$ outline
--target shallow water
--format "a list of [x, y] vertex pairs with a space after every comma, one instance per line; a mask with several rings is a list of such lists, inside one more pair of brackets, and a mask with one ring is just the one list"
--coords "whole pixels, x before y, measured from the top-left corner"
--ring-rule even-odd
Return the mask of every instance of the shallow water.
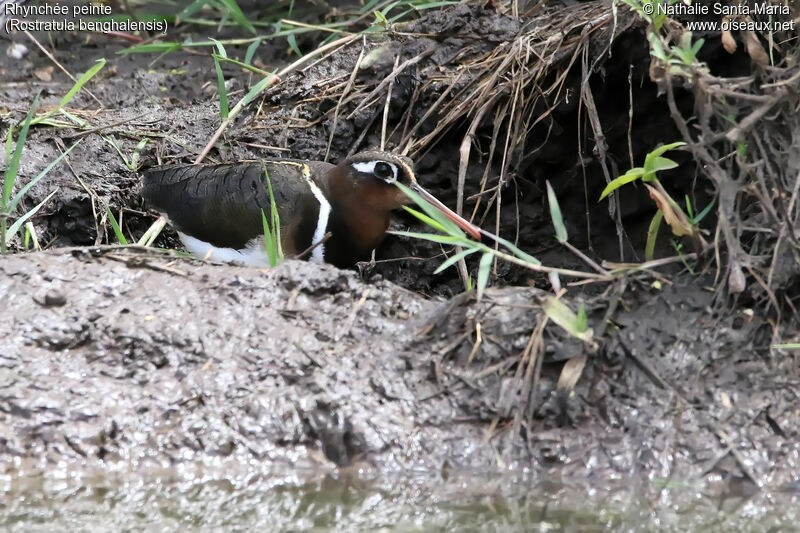
[[113, 481], [100, 479], [85, 481], [32, 479], [7, 485], [0, 507], [0, 528], [4, 531], [44, 532], [53, 531], [376, 531], [796, 531], [800, 522], [800, 494], [761, 491], [748, 498], [714, 498], [689, 485], [660, 489], [656, 483], [637, 491], [629, 483], [602, 490], [574, 488], [550, 482], [460, 477], [446, 482], [404, 477], [395, 480], [365, 481], [351, 475], [335, 474], [316, 482], [300, 484], [253, 477], [237, 486], [226, 480], [208, 480], [200, 482], [127, 482], [113, 486]]

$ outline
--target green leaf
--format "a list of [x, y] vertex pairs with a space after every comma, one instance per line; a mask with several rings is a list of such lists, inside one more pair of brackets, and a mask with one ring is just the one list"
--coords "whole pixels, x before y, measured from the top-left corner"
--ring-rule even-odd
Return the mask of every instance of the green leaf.
[[488, 252], [481, 257], [479, 265], [477, 281], [477, 300], [480, 301], [488, 284], [491, 267], [494, 256], [492, 253]]
[[651, 54], [658, 59], [664, 62], [666, 62], [668, 58], [658, 37], [654, 32], [648, 35], [651, 45]]
[[703, 38], [697, 40], [694, 44], [691, 49], [692, 51], [693, 58], [696, 57], [699, 51], [703, 45], [705, 41]]
[[648, 153], [647, 157], [657, 157], [663, 155], [667, 151], [680, 147], [685, 146], [687, 143], [680, 141], [661, 146], [656, 148], [649, 153]]
[[475, 252], [480, 250], [477, 248], [468, 248], [457, 253], [450, 257], [439, 266], [434, 272], [435, 275], [445, 270], [456, 263], [463, 258]]
[[678, 167], [678, 163], [668, 158], [662, 157], [658, 157], [650, 158], [646, 158], [644, 169], [645, 173], [644, 181], [652, 181], [651, 175], [664, 170], [667, 170]]
[[551, 217], [555, 231], [557, 240], [561, 243], [568, 241], [568, 235], [558, 201], [554, 191], [548, 179], [546, 182], [549, 208]]
[[105, 209], [106, 213], [116, 237], [118, 242], [123, 245], [128, 245], [128, 242], [123, 233], [117, 221], [109, 207], [105, 204]]
[[7, 209], [8, 204], [18, 172], [22, 151], [25, 144], [29, 128], [32, 121], [33, 115], [38, 104], [40, 92], [37, 92], [32, 104], [28, 111], [14, 149], [13, 154], [7, 164], [4, 179], [4, 187], [0, 205], [0, 209], [4, 212], [9, 213]]
[[642, 177], [645, 172], [643, 167], [636, 167], [629, 170], [624, 174], [614, 179], [604, 188], [598, 201], [602, 201], [608, 195], [623, 185], [634, 181]]
[[577, 315], [565, 304], [560, 300], [547, 294], [543, 305], [543, 309], [548, 318], [560, 326], [571, 335], [583, 341], [587, 342], [591, 341], [593, 334], [592, 328], [586, 328], [585, 315], [583, 320]]
[[583, 303], [580, 303], [578, 311], [577, 316], [576, 326], [579, 331], [586, 331], [588, 323], [585, 307]]

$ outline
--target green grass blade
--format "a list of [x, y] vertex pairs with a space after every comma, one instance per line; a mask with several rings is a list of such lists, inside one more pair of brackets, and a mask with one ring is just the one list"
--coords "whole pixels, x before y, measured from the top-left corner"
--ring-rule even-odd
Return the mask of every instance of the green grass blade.
[[270, 204], [270, 220], [268, 221], [266, 214], [262, 208], [262, 222], [265, 244], [265, 248], [270, 266], [274, 267], [283, 262], [284, 258], [281, 243], [280, 218], [278, 210], [266, 165], [263, 165], [265, 178]]
[[264, 210], [262, 208], [261, 212], [265, 246], [265, 250], [267, 255], [270, 266], [273, 267], [277, 265], [277, 252], [274, 241], [272, 238], [272, 232]]
[[5, 155], [6, 161], [10, 161], [13, 147], [13, 127], [9, 127], [7, 132], [7, 136], [5, 149], [6, 153]]
[[535, 265], [541, 265], [541, 263], [538, 259], [523, 251], [509, 241], [503, 238], [493, 234], [486, 232], [482, 233], [486, 235], [500, 243], [510, 251], [517, 257], [525, 261]]
[[494, 255], [490, 252], [485, 252], [480, 260], [477, 279], [477, 300], [480, 301], [487, 286], [488, 286], [489, 276]]
[[42, 251], [35, 228], [31, 222], [27, 221], [25, 224], [25, 234], [24, 247], [26, 250], [29, 249], [29, 242], [31, 242], [34, 250], [38, 251]]
[[209, 39], [214, 43], [214, 44], [217, 50], [217, 52], [220, 57], [220, 59], [227, 59], [227, 53], [222, 43], [216, 39], [212, 38]]
[[379, 0], [370, 0], [364, 7], [360, 9], [360, 13], [362, 14], [367, 13], [373, 11], [373, 8], [381, 1]]
[[438, 267], [434, 272], [434, 274], [440, 273], [448, 268], [452, 266], [460, 260], [471, 254], [480, 250], [479, 248], [468, 248], [457, 253], [449, 258]]
[[163, 216], [156, 219], [141, 237], [137, 243], [139, 245], [147, 247], [151, 246], [160, 234], [166, 224], [166, 220]]
[[33, 115], [38, 104], [40, 92], [35, 96], [32, 104], [28, 111], [14, 149], [13, 154], [8, 162], [4, 178], [4, 185], [0, 207], [3, 212], [10, 213], [7, 209], [8, 204], [18, 172], [22, 151], [25, 144], [28, 132], [33, 119]]
[[167, 53], [179, 50], [182, 48], [182, 43], [168, 41], [167, 42], [143, 44], [134, 46], [118, 51], [117, 54], [146, 53], [152, 53], [156, 52], [163, 53]]
[[130, 162], [127, 157], [122, 151], [118, 145], [115, 139], [109, 136], [102, 136], [103, 140], [104, 140], [114, 148], [123, 161], [124, 165], [129, 168], [130, 166]]
[[252, 59], [257, 49], [263, 40], [259, 39], [250, 44], [247, 49], [244, 61], [245, 65], [251, 66]]
[[215, 55], [213, 55], [217, 76], [220, 107], [220, 115], [222, 119], [226, 119], [229, 115], [229, 107], [227, 91], [225, 84], [224, 76], [221, 68], [219, 58]]
[[55, 166], [79, 144], [83, 141], [79, 140], [52, 162], [33, 179], [20, 189], [8, 205], [7, 208], [8, 213], [11, 213], [16, 207], [28, 191], [40, 180]]
[[400, 231], [392, 231], [388, 233], [396, 235], [426, 240], [443, 244], [469, 246], [472, 241], [470, 241], [465, 237], [463, 238], [451, 236], [446, 236], [430, 233], [424, 233]]
[[240, 108], [246, 106], [253, 100], [267, 87], [273, 83], [274, 79], [274, 75], [270, 74], [262, 79], [255, 85], [251, 88], [249, 92], [237, 103], [236, 107]]
[[255, 28], [243, 13], [235, 0], [219, 0], [222, 5], [226, 8], [228, 13], [234, 21], [242, 27], [246, 29], [251, 33], [256, 34]]
[[105, 204], [105, 211], [113, 230], [116, 237], [118, 243], [124, 245], [128, 245], [128, 242], [124, 235], [120, 226], [109, 207]]
[[149, 141], [149, 138], [145, 137], [140, 140], [135, 148], [130, 160], [129, 170], [136, 172], [139, 168], [139, 164], [140, 156], [141, 152]]
[[452, 236], [466, 237], [465, 233], [443, 213], [424, 199], [417, 193], [401, 183], [395, 181], [395, 185], [399, 188], [422, 209], [424, 210], [427, 215], [435, 220], [444, 228], [444, 232]]
[[548, 179], [546, 182], [548, 201], [551, 217], [555, 231], [557, 240], [562, 244], [568, 240], [568, 236], [558, 201], [554, 191]]
[[204, 6], [207, 2], [207, 0], [196, 0], [190, 4], [179, 13], [176, 18], [184, 20], [190, 17]]
[[645, 254], [646, 261], [651, 261], [654, 257], [654, 252], [658, 234], [663, 217], [662, 211], [658, 210], [653, 217], [649, 226], [647, 236]]
[[295, 34], [291, 34], [287, 36], [287, 42], [292, 50], [298, 57], [302, 57], [303, 55], [297, 44], [296, 36]]
[[229, 114], [229, 102], [225, 80], [220, 63], [220, 59], [227, 59], [227, 53], [222, 43], [212, 38], [218, 51], [218, 54], [212, 54], [214, 61], [217, 76], [219, 100], [220, 100], [220, 115], [223, 120], [227, 118]]
[[49, 194], [49, 195], [33, 208], [15, 221], [7, 231], [5, 235], [5, 240], [9, 241], [13, 236], [27, 221], [30, 218], [39, 211], [42, 206], [60, 189], [57, 188]]
[[73, 98], [90, 79], [105, 66], [106, 62], [105, 58], [97, 59], [97, 63], [88, 70], [79, 78], [77, 83], [70, 89], [62, 99], [58, 107], [66, 107]]
[[263, 77], [272, 75], [270, 73], [258, 68], [250, 64], [236, 60], [232, 58], [222, 57], [216, 56], [220, 61], [229, 63], [237, 66], [243, 69], [257, 74]]
[[411, 214], [432, 228], [442, 232], [446, 234], [446, 229], [434, 219], [412, 208], [407, 206], [403, 206], [403, 209]]
[[712, 199], [712, 202], [701, 211], [697, 216], [692, 219], [692, 221], [695, 225], [700, 223], [708, 214], [711, 210], [713, 207], [715, 202]]
[[690, 199], [688, 194], [683, 198], [685, 199], [686, 213], [689, 219], [692, 220], [694, 219], [694, 214]]

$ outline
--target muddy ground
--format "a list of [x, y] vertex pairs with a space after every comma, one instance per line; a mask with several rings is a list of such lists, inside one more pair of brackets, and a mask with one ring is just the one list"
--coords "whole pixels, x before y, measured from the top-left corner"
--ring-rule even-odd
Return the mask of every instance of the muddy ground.
[[[689, 483], [709, 495], [748, 499], [762, 489], [796, 490], [800, 456], [796, 427], [796, 362], [792, 357], [772, 358], [766, 353], [762, 321], [741, 312], [713, 313], [710, 293], [696, 290], [696, 279], [679, 279], [661, 291], [635, 281], [622, 298], [606, 348], [592, 360], [562, 418], [554, 386], [563, 360], [577, 347], [553, 327], [546, 336], [547, 347], [535, 412], [522, 435], [514, 433], [507, 414], [521, 384], [502, 370], [514, 365], [540, 315], [538, 289], [490, 288], [483, 303], [430, 300], [387, 281], [365, 283], [353, 272], [293, 260], [269, 271], [213, 264], [130, 248], [67, 249], [9, 256], [0, 263], [2, 294], [12, 295], [2, 313], [8, 333], [2, 347], [3, 477], [8, 487], [24, 487], [26, 479], [82, 480], [86, 484], [105, 479], [208, 483], [226, 480], [235, 487], [307, 484], [325, 475], [354, 476], [377, 490], [431, 491], [438, 498], [457, 489], [466, 502], [479, 495], [541, 493], [533, 481], [550, 480], [553, 487], [583, 487], [629, 501], [645, 495], [653, 500], [670, 483]], [[468, 366], [471, 342], [455, 343], [479, 316], [485, 341]], [[677, 328], [678, 316], [695, 324], [691, 329]], [[786, 524], [798, 518], [787, 514], [770, 523]], [[432, 334], [421, 333], [432, 321], [439, 324]], [[698, 505], [679, 497], [681, 510]], [[474, 476], [495, 481], [472, 486]]]
[[[19, 173], [28, 180], [65, 147], [82, 140], [63, 165], [30, 191], [27, 208], [59, 189], [34, 220], [44, 250], [0, 257], [0, 319], [5, 331], [0, 351], [0, 476], [9, 487], [26, 479], [117, 476], [121, 479], [229, 480], [235, 487], [256, 476], [268, 485], [315, 483], [326, 475], [354, 476], [388, 489], [420, 475], [428, 488], [473, 479], [495, 478], [507, 489], [542, 480], [633, 497], [644, 492], [657, 501], [663, 486], [680, 482], [725, 498], [748, 498], [762, 489], [797, 492], [800, 475], [798, 388], [800, 381], [796, 352], [770, 349], [776, 322], [751, 307], [756, 297], [727, 298], [715, 290], [714, 269], [633, 275], [623, 282], [569, 288], [569, 303], [586, 306], [591, 327], [603, 333], [595, 350], [587, 350], [552, 323], [546, 326], [538, 387], [529, 392], [520, 360], [543, 317], [541, 298], [550, 288], [545, 277], [502, 266], [481, 304], [462, 292], [455, 273], [433, 276], [442, 252], [419, 242], [391, 236], [379, 252], [379, 264], [361, 272], [292, 261], [268, 271], [208, 263], [158, 251], [104, 245], [115, 240], [102, 212], [104, 203], [123, 214], [123, 231], [136, 238], [153, 220], [138, 196], [138, 176], [102, 136], [44, 125], [33, 129]], [[71, 72], [81, 71], [101, 56], [110, 63], [88, 87], [104, 105], [100, 108], [85, 91], [76, 96], [72, 111], [118, 143], [129, 158], [141, 138], [151, 139], [141, 156], [146, 166], [162, 161], [192, 161], [218, 124], [213, 64], [205, 54], [111, 55], [126, 45], [103, 35], [39, 35]], [[557, 108], [559, 123], [537, 165], [521, 165], [515, 183], [504, 196], [501, 228], [546, 263], [572, 269], [584, 264], [555, 244], [542, 194], [544, 177], [554, 182], [576, 244], [599, 259], [619, 259], [613, 225], [604, 206], [591, 210], [592, 236], [582, 236], [585, 208], [571, 119], [577, 111], [574, 101]], [[325, 157], [331, 109], [312, 109], [305, 100], [348, 76], [361, 49], [352, 48], [292, 76], [226, 133], [210, 160], [231, 160], [264, 156]], [[507, 15], [458, 7], [447, 16], [432, 13], [416, 23], [421, 34], [442, 26], [432, 69], [453, 59], [454, 49], [479, 54], [519, 30]], [[34, 81], [35, 73], [51, 63], [21, 35], [9, 37], [33, 49], [21, 60], [2, 57], [0, 91], [4, 128], [21, 119], [40, 88], [44, 107], [55, 105], [72, 84], [56, 68], [51, 81]], [[416, 158], [422, 184], [453, 205], [457, 143], [448, 136]], [[380, 126], [358, 139], [372, 117], [366, 114], [338, 124], [330, 160], [378, 143]], [[627, 77], [629, 63], [647, 71], [632, 47], [643, 34], [633, 29], [621, 38], [608, 70]], [[571, 396], [558, 393], [556, 386], [564, 361], [586, 353], [588, 363]], [[668, 117], [652, 85], [636, 97], [652, 120]], [[647, 223], [629, 225], [624, 258], [638, 254]], [[431, 42], [395, 36], [388, 42], [413, 54]], [[402, 107], [414, 89], [400, 84], [395, 122], [406, 120]], [[639, 139], [643, 148], [673, 125], [665, 120]], [[289, 61], [273, 48], [260, 61], [271, 68]], [[235, 90], [254, 81], [234, 70], [226, 71]], [[468, 192], [475, 193], [483, 166], [469, 169]], [[635, 201], [627, 220], [647, 220]], [[780, 324], [785, 338], [799, 335], [795, 325]], [[158, 244], [178, 246], [168, 230]], [[611, 81], [597, 89], [612, 95], [617, 89]], [[400, 215], [396, 228], [415, 223]], [[608, 105], [608, 117], [621, 112]], [[625, 141], [624, 128], [613, 139]]]

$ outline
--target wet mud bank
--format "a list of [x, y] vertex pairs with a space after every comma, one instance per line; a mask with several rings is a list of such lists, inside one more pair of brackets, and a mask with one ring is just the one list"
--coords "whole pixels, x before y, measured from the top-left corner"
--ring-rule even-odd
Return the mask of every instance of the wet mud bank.
[[[538, 388], [526, 391], [520, 356], [543, 317], [538, 289], [491, 288], [481, 304], [462, 296], [448, 301], [428, 299], [383, 280], [361, 281], [355, 272], [295, 261], [267, 271], [207, 263], [137, 248], [106, 247], [69, 249], [0, 257], [0, 289], [6, 303], [0, 313], [6, 331], [0, 351], [0, 453], [3, 479], [103, 472], [170, 479], [196, 476], [230, 480], [246, 475], [316, 479], [340, 468], [389, 483], [396, 474], [413, 472], [437, 480], [479, 472], [592, 485], [632, 478], [694, 481], [713, 491], [792, 487], [800, 475], [794, 358], [773, 358], [763, 347], [763, 321], [745, 313], [714, 313], [710, 294], [685, 279], [658, 291], [645, 283], [629, 285], [610, 321], [614, 326], [569, 398], [560, 397], [556, 385], [562, 364], [577, 347], [557, 326], [547, 325]], [[606, 303], [586, 301], [594, 328], [606, 316]], [[476, 347], [475, 323], [480, 321], [482, 341]]]

